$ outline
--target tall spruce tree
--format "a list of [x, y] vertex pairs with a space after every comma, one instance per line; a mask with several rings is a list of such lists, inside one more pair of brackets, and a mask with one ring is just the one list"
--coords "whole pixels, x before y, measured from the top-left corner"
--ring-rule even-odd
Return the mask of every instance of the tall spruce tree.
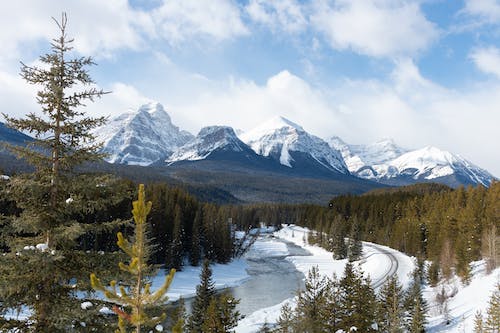
[[496, 283], [495, 289], [490, 297], [486, 314], [486, 317], [484, 323], [484, 331], [488, 333], [496, 333], [500, 332], [500, 283]]
[[402, 333], [404, 329], [403, 324], [403, 315], [404, 311], [403, 306], [403, 292], [398, 280], [397, 275], [395, 275], [387, 280], [386, 282], [382, 287], [379, 294], [378, 316], [379, 320], [379, 327], [383, 332], [392, 333]]
[[238, 322], [242, 317], [235, 307], [239, 304], [239, 300], [226, 293], [219, 296], [212, 297], [212, 298], [206, 311], [206, 315], [202, 327], [202, 333], [229, 333], [234, 332], [233, 328], [236, 327]]
[[167, 267], [172, 267], [179, 271], [182, 267], [183, 259], [184, 257], [182, 239], [183, 232], [182, 225], [182, 212], [179, 204], [175, 204], [172, 239], [167, 249], [166, 262]]
[[324, 321], [322, 317], [327, 300], [326, 295], [326, 291], [327, 283], [326, 279], [319, 274], [319, 270], [317, 266], [313, 266], [309, 272], [305, 283], [305, 287], [303, 291], [299, 292], [296, 311], [296, 316], [299, 320], [297, 324], [299, 331], [306, 333], [318, 333], [323, 331]]
[[171, 269], [169, 274], [166, 275], [163, 285], [154, 292], [151, 291], [151, 277], [154, 271], [152, 266], [148, 264], [148, 259], [151, 253], [150, 240], [147, 236], [146, 224], [147, 216], [151, 209], [151, 202], [145, 202], [144, 184], [139, 185], [138, 200], [133, 202], [133, 209], [132, 213], [135, 222], [134, 235], [132, 243], [125, 239], [122, 233], [118, 233], [118, 239], [117, 244], [130, 258], [129, 264], [119, 263], [120, 270], [132, 274], [134, 283], [128, 290], [123, 286], [117, 286], [116, 280], [111, 281], [110, 287], [105, 287], [94, 273], [90, 275], [91, 284], [93, 288], [104, 293], [105, 297], [123, 308], [115, 306], [112, 310], [118, 315], [119, 321], [118, 325], [120, 333], [126, 333], [128, 326], [133, 326], [136, 333], [140, 333], [142, 328], [151, 328], [165, 320], [166, 316], [164, 313], [160, 316], [153, 316], [147, 312], [152, 308], [157, 307], [166, 302], [167, 298], [166, 294], [175, 274], [175, 269]]
[[191, 314], [188, 319], [187, 328], [188, 332], [193, 333], [199, 333], [203, 332], [202, 327], [205, 320], [208, 307], [215, 294], [215, 286], [212, 280], [212, 272], [210, 268], [210, 263], [208, 259], [205, 259], [203, 263], [202, 270], [200, 276], [200, 284], [196, 288], [196, 295], [194, 301], [192, 305], [192, 309]]
[[421, 333], [425, 332], [425, 326], [427, 322], [426, 317], [428, 308], [427, 303], [423, 297], [422, 293], [421, 282], [421, 273], [417, 268], [413, 273], [413, 278], [411, 284], [406, 292], [404, 299], [404, 306], [406, 313], [404, 321], [405, 321], [405, 326], [408, 332], [413, 333]]
[[40, 86], [37, 97], [43, 116], [31, 113], [21, 120], [3, 114], [8, 126], [31, 134], [38, 138], [26, 146], [9, 146], [9, 150], [35, 167], [34, 173], [13, 176], [6, 186], [11, 199], [15, 201], [20, 213], [12, 217], [9, 228], [2, 228], [2, 232], [10, 230], [6, 240], [8, 251], [0, 257], [0, 289], [1, 309], [26, 307], [30, 314], [22, 329], [40, 332], [54, 332], [65, 331], [81, 322], [90, 322], [89, 311], [82, 311], [76, 293], [88, 287], [88, 279], [83, 278], [89, 264], [87, 255], [82, 251], [75, 251], [80, 237], [91, 229], [92, 225], [82, 223], [81, 217], [102, 204], [91, 197], [92, 193], [103, 194], [110, 181], [104, 177], [75, 175], [73, 171], [80, 164], [101, 159], [100, 145], [95, 143], [90, 130], [105, 123], [105, 118], [88, 118], [80, 108], [102, 96], [106, 92], [93, 87], [93, 82], [86, 67], [95, 65], [91, 57], [71, 58], [72, 40], [67, 35], [67, 17], [64, 12], [59, 21], [54, 19], [60, 31], [59, 37], [52, 40], [50, 52], [40, 57], [41, 66], [30, 66], [22, 63], [21, 76], [27, 83]]
[[345, 267], [343, 278], [339, 281], [339, 286], [341, 290], [341, 328], [348, 332], [351, 327], [356, 327], [359, 332], [373, 332], [373, 327], [371, 326], [375, 323], [376, 303], [375, 295], [368, 278], [363, 277], [363, 273], [355, 269], [352, 263], [348, 262]]

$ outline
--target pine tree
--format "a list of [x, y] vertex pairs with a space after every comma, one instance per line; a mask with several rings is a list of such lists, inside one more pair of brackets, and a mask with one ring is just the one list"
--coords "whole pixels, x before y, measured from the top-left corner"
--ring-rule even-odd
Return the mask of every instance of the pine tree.
[[133, 208], [132, 212], [135, 223], [134, 234], [134, 238], [132, 242], [127, 241], [124, 237], [122, 233], [118, 233], [118, 239], [117, 244], [130, 258], [129, 264], [119, 263], [120, 270], [130, 273], [134, 277], [135, 283], [128, 291], [124, 286], [117, 287], [117, 283], [114, 279], [110, 284], [110, 288], [104, 286], [93, 272], [90, 276], [91, 283], [93, 288], [104, 293], [105, 297], [112, 302], [121, 306], [122, 308], [115, 306], [112, 310], [118, 315], [119, 321], [119, 332], [125, 333], [128, 325], [133, 326], [136, 333], [140, 333], [142, 328], [153, 327], [166, 319], [166, 313], [160, 316], [154, 317], [148, 314], [147, 310], [162, 304], [167, 300], [166, 294], [175, 274], [175, 269], [171, 269], [170, 273], [167, 275], [163, 284], [157, 291], [152, 292], [150, 278], [153, 268], [147, 261], [151, 253], [150, 242], [147, 236], [146, 225], [147, 216], [151, 209], [151, 202], [145, 202], [144, 184], [139, 185], [138, 200], [133, 202]]
[[296, 317], [299, 318], [298, 326], [301, 331], [305, 333], [318, 333], [323, 331], [324, 322], [322, 316], [323, 310], [326, 305], [327, 298], [326, 297], [326, 292], [327, 282], [325, 278], [320, 276], [318, 266], [313, 266], [309, 272], [305, 282], [305, 289], [299, 293], [297, 302], [296, 313]]
[[227, 333], [234, 332], [233, 328], [237, 326], [238, 321], [242, 318], [240, 314], [236, 309], [236, 305], [240, 302], [228, 294], [224, 294], [212, 298], [206, 311], [206, 315], [202, 327], [202, 333]]
[[348, 257], [350, 261], [355, 261], [359, 259], [362, 253], [361, 231], [360, 224], [358, 218], [355, 216], [350, 219], [351, 229], [349, 241], [348, 253]]
[[338, 260], [347, 258], [348, 252], [348, 248], [345, 239], [347, 237], [344, 226], [342, 224], [342, 217], [338, 214], [332, 224], [333, 229], [331, 233], [332, 239], [332, 247], [331, 249], [333, 253], [334, 259]]
[[326, 332], [337, 332], [341, 328], [342, 314], [342, 308], [341, 304], [342, 300], [342, 296], [338, 278], [334, 275], [331, 279], [328, 280], [326, 290], [326, 303], [325, 307], [321, 310], [321, 316], [324, 323], [324, 327]]
[[174, 225], [172, 235], [172, 239], [169, 245], [168, 244], [166, 259], [167, 257], [166, 266], [171, 267], [179, 271], [182, 267], [183, 257], [183, 251], [182, 236], [183, 232], [182, 227], [182, 212], [179, 204], [176, 204], [174, 212]]
[[497, 283], [494, 291], [491, 296], [489, 301], [485, 319], [484, 324], [484, 328], [485, 332], [490, 333], [500, 333], [500, 283]]
[[184, 299], [182, 297], [179, 299], [179, 303], [174, 310], [172, 314], [172, 326], [170, 329], [171, 332], [176, 333], [180, 333], [184, 332], [186, 323], [186, 311]]
[[421, 333], [425, 332], [426, 317], [427, 309], [427, 304], [422, 294], [421, 283], [421, 279], [419, 270], [418, 269], [413, 272], [413, 279], [411, 284], [406, 293], [404, 300], [404, 307], [406, 311], [405, 321], [405, 325], [408, 332], [413, 333]]
[[280, 315], [277, 321], [277, 326], [275, 330], [275, 332], [280, 333], [293, 333], [297, 331], [295, 330], [297, 318], [294, 312], [291, 307], [288, 303], [287, 303], [282, 306], [281, 310]]
[[212, 280], [212, 272], [210, 268], [210, 264], [209, 260], [205, 259], [203, 263], [202, 270], [200, 276], [200, 284], [196, 288], [196, 295], [192, 305], [192, 310], [188, 320], [187, 328], [189, 333], [198, 333], [202, 332], [202, 326], [205, 320], [208, 307], [215, 294], [215, 286]]
[[[88, 118], [81, 109], [86, 103], [102, 96], [105, 92], [92, 87], [93, 82], [86, 68], [94, 64], [91, 57], [71, 58], [72, 40], [67, 35], [67, 15], [63, 13], [60, 21], [55, 20], [61, 35], [52, 41], [50, 53], [40, 57], [41, 67], [22, 64], [21, 76], [27, 83], [40, 86], [37, 97], [43, 116], [32, 113], [20, 120], [3, 114], [9, 127], [30, 133], [37, 138], [27, 146], [8, 146], [9, 150], [36, 168], [32, 174], [22, 174], [12, 177], [6, 186], [10, 198], [15, 201], [21, 213], [11, 216], [9, 228], [1, 229], [9, 251], [0, 257], [0, 289], [1, 309], [27, 307], [32, 310], [30, 318], [24, 323], [26, 328], [39, 332], [54, 332], [65, 331], [76, 323], [85, 322], [90, 324], [93, 320], [89, 316], [98, 312], [82, 310], [76, 292], [88, 288], [88, 279], [84, 277], [90, 264], [84, 252], [77, 249], [79, 238], [90, 231], [93, 225], [83, 223], [86, 214], [102, 204], [87, 195], [91, 189], [100, 195], [105, 191], [104, 187], [97, 188], [98, 183], [105, 186], [111, 181], [102, 176], [75, 175], [74, 169], [82, 163], [99, 160], [103, 156], [97, 152], [101, 146], [95, 143], [90, 130], [105, 123], [105, 118]], [[76, 199], [89, 199], [87, 205]]]
[[483, 327], [484, 323], [481, 311], [479, 310], [478, 310], [475, 315], [474, 322], [474, 333], [484, 333], [484, 329]]
[[365, 332], [373, 332], [372, 326], [375, 322], [376, 304], [375, 294], [370, 284], [370, 280], [363, 277], [362, 273], [356, 270], [350, 261], [345, 265], [344, 276], [340, 281], [339, 285], [341, 294], [341, 328], [347, 331], [352, 327], [357, 327], [358, 331]]
[[201, 207], [197, 210], [193, 224], [192, 231], [191, 244], [191, 248], [189, 256], [189, 261], [192, 266], [198, 266], [200, 262], [201, 258], [201, 244], [202, 242], [201, 237], [202, 231], [201, 233], [202, 221], [202, 211]]
[[390, 333], [399, 333], [403, 332], [403, 292], [398, 280], [397, 275], [395, 275], [387, 280], [385, 284], [382, 287], [379, 294], [379, 304], [378, 308], [379, 316], [379, 327], [382, 331]]

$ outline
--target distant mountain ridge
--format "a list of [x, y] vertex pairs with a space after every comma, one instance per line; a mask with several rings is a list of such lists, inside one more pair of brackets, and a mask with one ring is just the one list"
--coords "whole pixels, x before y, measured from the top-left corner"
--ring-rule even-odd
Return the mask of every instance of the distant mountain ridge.
[[[108, 163], [153, 167], [154, 171], [181, 182], [219, 187], [243, 201], [271, 201], [311, 199], [315, 202], [334, 193], [359, 193], [382, 186], [397, 186], [423, 182], [435, 182], [452, 186], [481, 184], [487, 186], [496, 178], [486, 171], [459, 156], [433, 147], [411, 150], [398, 146], [391, 138], [365, 145], [349, 145], [337, 136], [324, 140], [307, 132], [302, 126], [282, 117], [275, 117], [249, 131], [236, 133], [233, 128], [226, 126], [209, 126], [201, 129], [196, 137], [174, 125], [170, 117], [161, 104], [151, 102], [112, 119], [105, 125], [93, 131], [97, 139], [104, 142], [104, 152], [108, 153]], [[0, 124], [0, 141], [15, 141], [21, 144], [27, 137]], [[270, 192], [269, 186], [275, 187]], [[303, 192], [296, 195], [294, 191]]]
[[341, 152], [351, 173], [359, 177], [391, 185], [406, 185], [418, 182], [429, 182], [433, 181], [443, 183], [455, 187], [459, 185], [480, 184], [487, 187], [495, 177], [487, 171], [477, 166], [458, 155], [430, 146], [415, 150], [410, 150], [397, 146], [392, 139], [387, 139], [368, 145], [349, 145], [337, 137], [333, 137], [328, 140], [331, 146]]

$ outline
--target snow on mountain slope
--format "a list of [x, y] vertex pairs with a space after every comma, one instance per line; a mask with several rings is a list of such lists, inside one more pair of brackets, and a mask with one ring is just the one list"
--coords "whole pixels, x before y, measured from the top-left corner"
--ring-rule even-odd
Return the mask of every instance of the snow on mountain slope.
[[344, 142], [341, 138], [335, 136], [328, 139], [328, 142], [332, 148], [336, 149], [341, 153], [350, 172], [355, 173], [365, 166], [377, 165], [386, 163], [391, 160], [398, 157], [409, 150], [397, 146], [392, 139], [385, 139], [366, 145], [350, 145]]
[[476, 166], [458, 155], [429, 146], [421, 149], [411, 151], [396, 145], [393, 140], [387, 139], [366, 145], [349, 145], [337, 137], [333, 137], [328, 140], [331, 147], [340, 151], [351, 173], [363, 178], [382, 182], [400, 179], [419, 181], [436, 179], [449, 176], [459, 176], [461, 182], [469, 184], [481, 184], [488, 187], [494, 177], [486, 171]]
[[237, 136], [231, 127], [223, 126], [210, 126], [202, 128], [197, 136], [192, 140], [187, 143], [167, 158], [166, 162], [170, 164], [179, 161], [192, 161], [205, 159], [214, 152], [220, 150], [241, 152], [248, 148]]
[[349, 174], [348, 169], [340, 153], [329, 146], [327, 142], [315, 136], [308, 133], [300, 126], [282, 117], [275, 117], [254, 129], [240, 135], [241, 140], [251, 147], [257, 154], [264, 156], [269, 156], [278, 160], [281, 164], [289, 167], [293, 167], [294, 161], [293, 156], [293, 152], [298, 152], [307, 154], [320, 164], [330, 170], [345, 174]]
[[494, 177], [485, 170], [478, 167], [459, 156], [432, 146], [429, 146], [424, 148], [408, 152], [385, 164], [371, 166], [376, 172], [376, 178], [392, 178], [402, 175], [416, 179], [423, 179], [430, 180], [455, 174], [459, 174], [464, 177], [468, 178], [472, 183], [480, 184], [488, 186]]
[[180, 131], [178, 127], [172, 124], [170, 117], [161, 104], [152, 102], [141, 106], [138, 110], [132, 110], [112, 119], [105, 125], [95, 130], [96, 138], [104, 142], [103, 151], [109, 155], [106, 160], [112, 163], [116, 163], [138, 165], [149, 165], [169, 155], [178, 148], [194, 137], [186, 131]]

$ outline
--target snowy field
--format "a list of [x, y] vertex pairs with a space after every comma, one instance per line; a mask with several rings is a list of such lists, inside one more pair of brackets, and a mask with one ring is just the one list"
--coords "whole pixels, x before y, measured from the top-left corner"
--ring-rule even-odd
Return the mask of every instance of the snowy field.
[[[214, 264], [210, 266], [213, 272], [212, 278], [215, 284], [216, 289], [222, 289], [236, 286], [246, 281], [249, 277], [246, 270], [247, 266], [245, 259], [237, 259], [228, 264]], [[201, 265], [197, 267], [189, 266], [184, 266], [182, 271], [177, 272], [167, 294], [169, 301], [176, 301], [182, 296], [183, 298], [187, 298], [195, 296], [196, 288], [200, 281]], [[153, 280], [153, 291], [160, 287], [163, 283], [165, 278], [165, 272], [163, 271]]]
[[[474, 318], [475, 314], [479, 309], [485, 317], [489, 298], [495, 288], [495, 284], [500, 283], [500, 268], [498, 268], [488, 275], [485, 271], [485, 265], [483, 261], [472, 263], [472, 279], [469, 285], [464, 285], [459, 279], [455, 277], [449, 281], [439, 284], [435, 289], [429, 286], [424, 289], [424, 296], [429, 304], [428, 333], [434, 333], [441, 332], [454, 333], [473, 332], [474, 326]], [[451, 320], [449, 325], [445, 325], [441, 308], [436, 301], [436, 294], [444, 287], [448, 295], [455, 295], [449, 299], [448, 307]]]

